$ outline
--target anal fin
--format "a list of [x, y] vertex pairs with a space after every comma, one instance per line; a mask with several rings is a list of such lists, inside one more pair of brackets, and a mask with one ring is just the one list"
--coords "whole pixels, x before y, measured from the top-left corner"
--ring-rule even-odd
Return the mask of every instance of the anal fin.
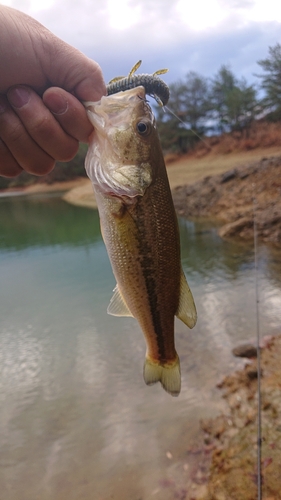
[[193, 328], [195, 326], [197, 319], [197, 313], [196, 308], [193, 297], [185, 276], [183, 270], [181, 270], [180, 293], [179, 305], [176, 314], [177, 317], [186, 324], [189, 328]]
[[118, 285], [115, 286], [114, 292], [107, 309], [107, 312], [109, 315], [125, 317], [133, 317], [119, 290]]

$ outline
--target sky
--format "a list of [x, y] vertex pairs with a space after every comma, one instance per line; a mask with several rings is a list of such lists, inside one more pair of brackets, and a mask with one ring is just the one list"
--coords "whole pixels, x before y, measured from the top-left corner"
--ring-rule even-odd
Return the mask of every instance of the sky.
[[162, 68], [168, 68], [169, 72], [161, 77], [169, 84], [182, 80], [189, 71], [194, 71], [205, 77], [213, 77], [223, 64], [228, 65], [238, 78], [245, 77], [248, 83], [258, 83], [257, 73], [262, 73], [257, 61], [268, 56], [268, 48], [281, 41], [281, 9], [278, 0], [93, 0], [0, 0], [2, 4], [8, 5], [31, 15], [59, 37], [74, 46], [99, 63], [103, 71], [106, 83], [116, 76], [126, 76], [132, 67], [140, 58], [143, 62], [137, 73], [151, 73]]

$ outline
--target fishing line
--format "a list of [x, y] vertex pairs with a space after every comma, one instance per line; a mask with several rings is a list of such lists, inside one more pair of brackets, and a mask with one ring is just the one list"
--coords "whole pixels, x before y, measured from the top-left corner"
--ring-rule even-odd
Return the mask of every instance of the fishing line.
[[[253, 220], [254, 242], [254, 250], [255, 272], [255, 286], [256, 308], [256, 317], [257, 339], [257, 488], [258, 500], [262, 500], [262, 480], [261, 463], [262, 441], [262, 432], [261, 409], [261, 360], [260, 337], [259, 305], [258, 268], [258, 239], [257, 230], [256, 211], [256, 207], [257, 201], [253, 194]], [[253, 191], [255, 187], [253, 183]]]
[[163, 107], [165, 111], [166, 110], [176, 118], [184, 125], [187, 130], [189, 130], [201, 140], [206, 146], [210, 151], [211, 149], [211, 147], [209, 145], [199, 134], [189, 127], [187, 123], [185, 122], [177, 115], [167, 106], [166, 105]]

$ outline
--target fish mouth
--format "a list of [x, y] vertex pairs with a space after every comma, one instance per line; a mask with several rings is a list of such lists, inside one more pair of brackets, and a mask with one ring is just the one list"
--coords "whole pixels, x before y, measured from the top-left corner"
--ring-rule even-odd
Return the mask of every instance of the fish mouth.
[[[107, 127], [118, 127], [126, 130], [129, 126], [131, 115], [130, 111], [135, 113], [136, 104], [141, 103], [145, 104], [145, 108], [147, 112], [151, 113], [151, 110], [146, 100], [145, 88], [142, 86], [137, 87], [108, 96], [103, 96], [99, 102], [84, 102], [88, 116], [93, 126], [101, 132]], [[143, 106], [140, 106], [140, 115], [144, 112]]]
[[128, 102], [136, 97], [138, 97], [142, 100], [146, 101], [146, 96], [145, 89], [143, 86], [139, 86], [125, 91], [121, 91], [116, 94], [111, 95], [107, 96], [103, 96], [100, 102], [102, 103], [106, 98], [106, 102], [110, 105], [111, 101], [116, 102], [121, 99], [124, 103], [126, 100], [126, 107], [128, 104]]
[[154, 123], [154, 118], [151, 109], [145, 100], [145, 88], [140, 86], [135, 88], [117, 93], [109, 96], [103, 96], [99, 102], [93, 103], [88, 103], [87, 112], [94, 129], [93, 137], [95, 137], [92, 148], [87, 154], [86, 168], [88, 175], [97, 189], [108, 195], [122, 198], [124, 197], [132, 199], [138, 196], [143, 196], [147, 188], [152, 183], [152, 175], [150, 161], [150, 151], [151, 147], [148, 135], [138, 133], [137, 125], [140, 121], [142, 125], [147, 122], [147, 129], [152, 130]]

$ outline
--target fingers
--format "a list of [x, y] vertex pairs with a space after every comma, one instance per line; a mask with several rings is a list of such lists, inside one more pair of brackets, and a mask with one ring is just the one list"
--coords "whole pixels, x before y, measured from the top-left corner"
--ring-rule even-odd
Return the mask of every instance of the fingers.
[[71, 94], [60, 88], [53, 87], [46, 90], [42, 98], [29, 87], [21, 85], [9, 89], [6, 96], [0, 96], [0, 175], [13, 177], [19, 174], [23, 169], [30, 173], [37, 175], [44, 175], [52, 170], [56, 160], [66, 161], [74, 157], [78, 149], [79, 141], [88, 143], [88, 138], [93, 130], [84, 107], [80, 101]]
[[0, 173], [10, 177], [14, 176], [23, 169], [30, 173], [34, 173], [39, 175], [47, 172], [51, 170], [55, 161], [38, 146], [37, 146], [26, 130], [19, 118], [14, 112], [5, 96], [0, 96], [0, 136], [2, 143], [2, 148], [4, 155], [0, 157]]
[[[11, 107], [6, 97], [1, 96], [2, 113], [0, 115], [0, 136], [7, 149], [9, 152], [9, 165], [16, 164], [18, 168], [23, 169], [30, 173], [41, 175], [49, 172], [54, 167], [54, 159], [44, 151], [36, 143], [29, 134], [23, 123]], [[1, 156], [0, 163], [1, 173], [4, 168], [7, 172], [7, 165]]]
[[12, 176], [17, 175], [21, 168], [30, 173], [38, 175], [43, 175], [51, 171], [54, 166], [56, 160], [66, 161], [72, 158], [76, 154], [79, 144], [77, 139], [67, 134], [62, 128], [59, 123], [36, 93], [28, 87], [20, 86], [9, 89], [7, 96], [0, 96], [0, 137], [5, 146], [2, 146], [6, 153], [5, 155], [0, 157], [0, 174]]
[[86, 111], [82, 103], [71, 94], [60, 88], [56, 87], [48, 88], [43, 95], [43, 101], [46, 106], [53, 114], [65, 132], [76, 139], [81, 142], [88, 142], [88, 136], [93, 132], [93, 127], [88, 119]]
[[66, 134], [52, 114], [44, 105], [40, 96], [28, 87], [22, 86], [17, 86], [9, 90], [7, 94], [9, 102], [20, 121], [31, 138], [42, 151], [54, 159], [64, 161], [68, 160], [76, 154], [78, 147], [78, 141], [74, 138]]
[[19, 175], [22, 171], [22, 170], [15, 159], [10, 152], [2, 140], [0, 138], [0, 175], [6, 177], [15, 177]]

